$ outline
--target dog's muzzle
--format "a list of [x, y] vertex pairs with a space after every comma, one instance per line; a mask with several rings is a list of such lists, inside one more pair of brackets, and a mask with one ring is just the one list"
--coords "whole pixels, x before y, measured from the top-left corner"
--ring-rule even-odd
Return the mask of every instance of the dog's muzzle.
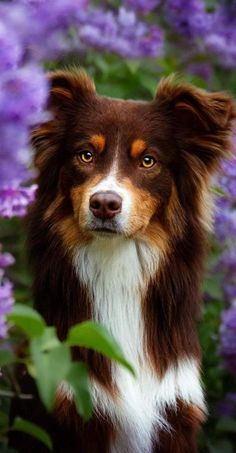
[[113, 191], [99, 191], [91, 195], [89, 202], [89, 208], [93, 215], [92, 225], [94, 230], [101, 231], [106, 231], [117, 232], [116, 217], [121, 211], [122, 209], [122, 199], [120, 195]]

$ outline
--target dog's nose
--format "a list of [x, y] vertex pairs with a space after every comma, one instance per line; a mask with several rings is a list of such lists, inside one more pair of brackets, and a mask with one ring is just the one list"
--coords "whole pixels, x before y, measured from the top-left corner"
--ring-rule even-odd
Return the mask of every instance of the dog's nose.
[[121, 211], [122, 203], [122, 199], [116, 192], [110, 191], [101, 191], [93, 194], [90, 198], [90, 210], [93, 212], [94, 216], [103, 220], [111, 219], [112, 218]]

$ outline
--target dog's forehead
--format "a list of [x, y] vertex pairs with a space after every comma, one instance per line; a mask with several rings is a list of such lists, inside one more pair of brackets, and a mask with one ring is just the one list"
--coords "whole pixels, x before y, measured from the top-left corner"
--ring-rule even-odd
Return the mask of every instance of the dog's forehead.
[[93, 103], [88, 106], [88, 115], [86, 115], [86, 129], [89, 134], [103, 134], [108, 142], [112, 142], [117, 139], [122, 140], [131, 140], [135, 138], [145, 139], [148, 135], [148, 132], [153, 121], [153, 114], [151, 106], [151, 103], [147, 102], [128, 100], [124, 100], [98, 96]]

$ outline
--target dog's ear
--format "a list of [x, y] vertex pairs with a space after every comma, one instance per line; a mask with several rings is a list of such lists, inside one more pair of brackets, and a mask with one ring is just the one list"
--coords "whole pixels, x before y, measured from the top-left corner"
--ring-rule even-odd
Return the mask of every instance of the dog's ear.
[[32, 139], [32, 143], [35, 150], [35, 157], [34, 161], [35, 165], [40, 171], [44, 170], [45, 166], [51, 164], [51, 168], [55, 167], [58, 160], [56, 152], [63, 139], [66, 129], [70, 125], [74, 115], [78, 113], [79, 108], [83, 108], [83, 106], [90, 102], [91, 98], [95, 96], [95, 87], [93, 82], [83, 70], [70, 70], [66, 71], [58, 71], [47, 74], [50, 88], [47, 108], [51, 115], [48, 121], [34, 128], [31, 135]]
[[236, 116], [236, 109], [230, 96], [222, 92], [210, 93], [189, 84], [175, 84], [172, 78], [162, 79], [158, 87], [155, 102], [164, 114], [171, 125], [173, 133], [173, 137], [180, 152], [189, 153], [200, 160], [202, 166], [208, 173], [212, 173], [217, 167], [221, 159], [228, 156], [230, 149], [230, 141], [232, 125], [233, 120]]
[[48, 105], [49, 110], [53, 110], [54, 114], [58, 116], [68, 111], [68, 109], [72, 109], [80, 104], [88, 101], [96, 92], [94, 83], [93, 82], [86, 73], [85, 71], [81, 70], [71, 70], [69, 71], [59, 71], [53, 72], [48, 74], [50, 89]]

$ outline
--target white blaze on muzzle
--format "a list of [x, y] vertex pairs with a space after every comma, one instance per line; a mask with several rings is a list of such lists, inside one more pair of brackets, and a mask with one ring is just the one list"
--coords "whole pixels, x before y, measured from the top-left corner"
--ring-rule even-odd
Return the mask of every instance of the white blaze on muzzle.
[[[121, 210], [115, 217], [115, 221], [119, 229], [125, 229], [128, 225], [132, 207], [132, 193], [121, 183], [117, 181], [115, 175], [109, 175], [103, 179], [97, 184], [89, 191], [88, 204], [89, 205], [89, 200], [91, 196], [98, 192], [113, 192], [120, 196], [122, 200]], [[93, 214], [89, 210], [89, 206], [88, 207], [88, 217], [87, 215], [88, 225], [93, 219]]]

